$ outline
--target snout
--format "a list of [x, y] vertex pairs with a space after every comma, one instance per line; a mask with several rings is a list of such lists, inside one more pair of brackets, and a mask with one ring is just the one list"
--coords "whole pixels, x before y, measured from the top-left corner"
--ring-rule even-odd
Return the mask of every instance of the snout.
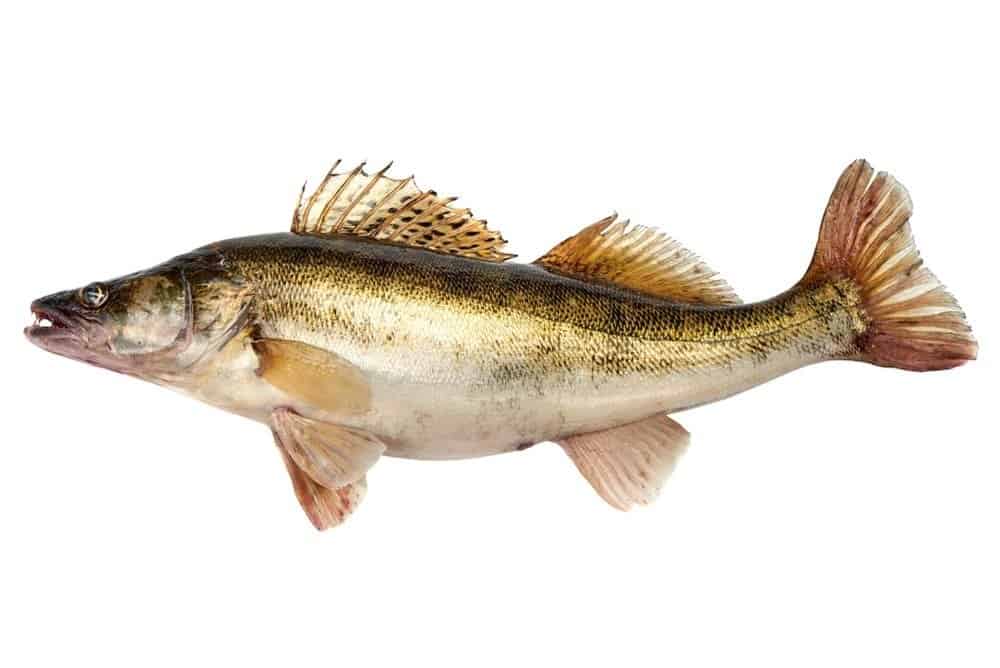
[[53, 352], [65, 352], [54, 348], [62, 347], [66, 344], [79, 343], [79, 329], [77, 319], [67, 307], [68, 300], [72, 298], [72, 293], [68, 291], [53, 294], [36, 300], [31, 303], [30, 309], [34, 319], [33, 323], [24, 329], [25, 336], [34, 344]]

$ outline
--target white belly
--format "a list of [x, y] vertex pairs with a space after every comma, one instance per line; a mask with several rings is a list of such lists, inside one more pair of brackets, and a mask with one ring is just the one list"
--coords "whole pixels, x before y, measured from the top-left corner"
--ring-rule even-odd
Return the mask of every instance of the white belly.
[[812, 361], [778, 354], [764, 367], [750, 362], [711, 373], [661, 378], [613, 377], [577, 381], [571, 385], [491, 388], [380, 380], [371, 376], [371, 408], [363, 414], [335, 414], [298, 401], [257, 376], [258, 360], [248, 346], [234, 343], [176, 388], [201, 401], [266, 424], [274, 408], [289, 407], [304, 416], [369, 431], [387, 443], [387, 455], [420, 459], [451, 459], [477, 457], [515, 450], [542, 441], [619, 426], [662, 412], [672, 412], [727, 397]]

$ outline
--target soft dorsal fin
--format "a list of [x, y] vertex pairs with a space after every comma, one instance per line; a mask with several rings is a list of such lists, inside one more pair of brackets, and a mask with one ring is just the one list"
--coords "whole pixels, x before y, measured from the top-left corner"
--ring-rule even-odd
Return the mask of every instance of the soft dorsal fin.
[[730, 305], [742, 302], [729, 285], [694, 254], [667, 236], [653, 229], [638, 226], [628, 227], [629, 221], [618, 221], [616, 213], [589, 226], [556, 246], [535, 263], [550, 269], [583, 278], [601, 280], [644, 293], [678, 302], [709, 305]]
[[391, 164], [371, 175], [363, 171], [364, 163], [347, 172], [337, 173], [338, 160], [313, 193], [306, 199], [304, 186], [293, 216], [292, 233], [311, 235], [353, 235], [450, 254], [497, 262], [501, 262], [514, 256], [500, 251], [506, 242], [500, 233], [489, 229], [485, 220], [474, 218], [468, 208], [455, 208], [450, 205], [456, 198], [443, 198], [433, 190], [423, 191], [417, 187], [412, 176], [397, 180], [385, 175]]

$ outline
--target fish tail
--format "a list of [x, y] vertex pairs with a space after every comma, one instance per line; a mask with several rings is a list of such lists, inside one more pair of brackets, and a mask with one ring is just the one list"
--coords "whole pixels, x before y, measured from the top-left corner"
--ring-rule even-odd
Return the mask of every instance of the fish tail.
[[876, 173], [865, 160], [857, 160], [843, 172], [831, 196], [824, 215], [813, 260], [800, 285], [814, 285], [845, 279], [853, 282], [860, 298], [864, 328], [856, 339], [857, 357], [875, 365], [918, 371], [938, 370], [952, 368], [976, 358], [978, 346], [957, 302], [921, 260], [910, 229], [911, 202], [906, 190], [885, 172]]

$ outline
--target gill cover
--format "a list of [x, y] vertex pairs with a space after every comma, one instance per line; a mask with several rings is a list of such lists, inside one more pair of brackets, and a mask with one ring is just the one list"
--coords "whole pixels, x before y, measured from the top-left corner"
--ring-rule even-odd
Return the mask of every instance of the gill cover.
[[35, 301], [32, 306], [37, 322], [25, 331], [30, 341], [51, 352], [113, 370], [134, 375], [167, 379], [194, 366], [211, 352], [220, 348], [246, 324], [249, 307], [249, 292], [242, 282], [227, 275], [218, 256], [194, 252], [153, 268], [101, 283], [92, 283], [80, 289], [58, 292]]

